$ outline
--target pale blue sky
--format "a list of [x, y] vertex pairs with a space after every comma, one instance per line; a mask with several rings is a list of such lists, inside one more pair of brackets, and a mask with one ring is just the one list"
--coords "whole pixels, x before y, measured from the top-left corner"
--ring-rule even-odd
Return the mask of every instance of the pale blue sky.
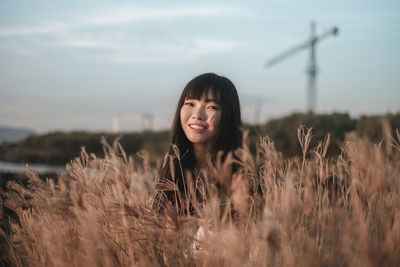
[[67, 1], [41, 1], [0, 1], [0, 126], [28, 127], [38, 132], [58, 130], [111, 130], [112, 117], [119, 117], [121, 131], [141, 130], [140, 120], [143, 113], [153, 113], [155, 129], [168, 129], [180, 93], [184, 85], [193, 77], [204, 72], [215, 72], [231, 79], [238, 88], [245, 122], [253, 122], [256, 100], [262, 98], [261, 121], [306, 109], [306, 74], [308, 51], [303, 51], [269, 69], [263, 67], [267, 60], [308, 39], [310, 20], [316, 21], [318, 35], [334, 26], [339, 27], [339, 36], [326, 38], [317, 47], [317, 61], [320, 72], [317, 83], [317, 112], [348, 112], [352, 115], [398, 112], [400, 108], [400, 74], [398, 65], [400, 61], [400, 1], [291, 1], [287, 0], [259, 1]]

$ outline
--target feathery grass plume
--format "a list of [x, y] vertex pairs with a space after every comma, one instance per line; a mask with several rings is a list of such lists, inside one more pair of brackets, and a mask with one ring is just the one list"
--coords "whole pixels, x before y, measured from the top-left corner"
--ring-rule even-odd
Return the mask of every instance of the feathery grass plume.
[[[225, 158], [219, 158], [210, 169], [193, 177], [185, 175], [187, 195], [180, 194], [174, 182], [165, 185], [176, 191], [181, 203], [191, 203], [197, 212], [182, 216], [172, 204], [166, 204], [166, 213], [160, 214], [153, 209], [158, 170], [148, 164], [148, 153], [141, 151], [137, 160], [126, 154], [117, 141], [110, 145], [104, 140], [104, 158], [98, 158], [82, 149], [81, 156], [68, 163], [65, 173], [60, 174], [56, 180], [42, 180], [30, 169], [28, 185], [15, 182], [8, 183], [6, 191], [2, 192], [3, 204], [17, 214], [18, 220], [7, 218], [10, 231], [0, 231], [0, 235], [7, 239], [8, 247], [4, 256], [14, 266], [263, 266], [400, 266], [400, 134], [386, 138], [383, 144], [373, 144], [352, 134], [348, 135], [341, 147], [343, 152], [336, 158], [326, 158], [330, 135], [314, 147], [310, 147], [311, 130], [303, 127], [298, 129], [298, 138], [303, 151], [303, 158], [286, 159], [275, 149], [273, 141], [267, 137], [261, 137], [256, 162], [246, 146]], [[229, 167], [234, 162], [240, 167], [233, 175]], [[215, 185], [215, 178], [221, 183], [222, 191]], [[177, 150], [174, 156], [180, 157]]]

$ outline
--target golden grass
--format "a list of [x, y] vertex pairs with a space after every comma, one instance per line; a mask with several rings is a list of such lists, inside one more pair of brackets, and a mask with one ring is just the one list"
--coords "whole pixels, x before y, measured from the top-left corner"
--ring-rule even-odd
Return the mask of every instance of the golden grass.
[[[236, 153], [242, 158], [242, 168], [235, 177], [223, 175], [224, 164], [220, 163], [214, 172], [221, 174], [224, 191], [213, 190], [212, 185], [206, 185], [205, 203], [197, 203], [197, 213], [193, 216], [178, 216], [172, 207], [167, 207], [165, 216], [152, 210], [157, 180], [157, 169], [149, 166], [146, 155], [142, 153], [144, 160], [140, 163], [127, 156], [116, 141], [112, 147], [104, 143], [106, 156], [101, 159], [82, 151], [81, 156], [68, 164], [66, 173], [59, 175], [57, 184], [51, 180], [43, 181], [31, 170], [28, 189], [14, 182], [9, 183], [5, 204], [19, 215], [19, 222], [12, 221], [11, 233], [6, 236], [9, 243], [8, 260], [17, 266], [292, 266], [400, 266], [400, 135], [394, 138], [388, 133], [383, 143], [376, 145], [350, 134], [342, 145], [342, 154], [335, 159], [325, 157], [329, 142], [329, 136], [315, 148], [308, 148], [312, 132], [299, 128], [298, 137], [304, 153], [301, 159], [284, 159], [269, 138], [262, 138], [254, 160], [246, 148]], [[194, 194], [187, 194], [191, 201], [196, 201]], [[261, 192], [248, 194], [249, 189]]]

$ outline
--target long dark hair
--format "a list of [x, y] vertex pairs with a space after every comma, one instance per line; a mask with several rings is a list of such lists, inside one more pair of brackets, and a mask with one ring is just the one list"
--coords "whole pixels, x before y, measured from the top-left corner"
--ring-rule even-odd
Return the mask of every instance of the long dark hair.
[[[186, 85], [180, 97], [172, 124], [170, 135], [170, 147], [160, 171], [160, 182], [173, 182], [178, 186], [180, 194], [185, 194], [185, 174], [189, 172], [193, 174], [195, 159], [192, 144], [187, 138], [182, 127], [180, 117], [180, 111], [186, 99], [195, 99], [199, 100], [210, 91], [212, 92], [221, 109], [221, 115], [216, 135], [212, 141], [210, 153], [211, 159], [215, 160], [218, 152], [222, 151], [222, 157], [242, 146], [242, 137], [240, 104], [236, 88], [232, 82], [225, 77], [212, 73], [205, 73], [194, 78]], [[176, 192], [169, 190], [163, 190], [167, 201], [176, 202]]]

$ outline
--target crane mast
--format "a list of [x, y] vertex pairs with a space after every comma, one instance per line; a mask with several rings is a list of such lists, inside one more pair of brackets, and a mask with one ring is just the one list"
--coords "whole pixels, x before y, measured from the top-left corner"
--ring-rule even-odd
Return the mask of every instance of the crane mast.
[[310, 51], [309, 66], [307, 71], [308, 73], [308, 83], [307, 100], [308, 98], [307, 107], [307, 112], [311, 112], [315, 111], [316, 105], [316, 79], [318, 68], [317, 70], [316, 57], [316, 43], [317, 41], [315, 35], [315, 24], [311, 22], [311, 39], [309, 47]]
[[266, 63], [266, 67], [270, 67], [296, 53], [309, 47], [309, 64], [307, 70], [308, 79], [307, 102], [307, 108], [308, 112], [314, 112], [316, 107], [316, 78], [318, 73], [318, 69], [316, 61], [316, 46], [318, 42], [327, 37], [331, 35], [337, 35], [338, 31], [338, 27], [334, 27], [328, 31], [324, 33], [319, 36], [316, 36], [315, 29], [315, 23], [311, 21], [310, 28], [310, 39], [304, 42], [273, 58]]

